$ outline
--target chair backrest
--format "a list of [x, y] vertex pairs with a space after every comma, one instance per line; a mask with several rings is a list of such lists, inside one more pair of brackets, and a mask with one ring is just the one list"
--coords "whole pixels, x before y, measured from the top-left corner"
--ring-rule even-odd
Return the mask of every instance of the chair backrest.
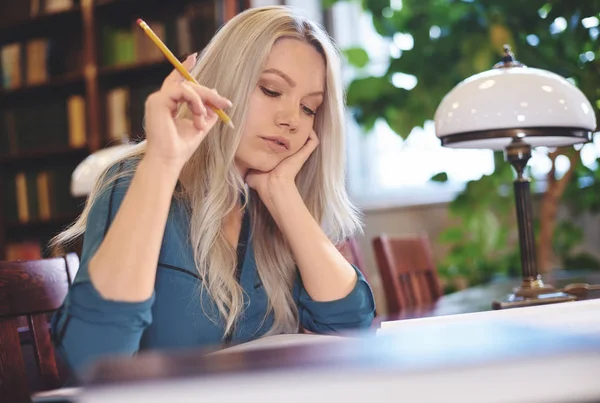
[[409, 237], [396, 237], [383, 234], [373, 239], [373, 246], [376, 260], [382, 281], [388, 307], [388, 314], [395, 314], [409, 309], [422, 308], [432, 304], [442, 295], [442, 291], [434, 261], [430, 243], [426, 234]]
[[363, 274], [366, 279], [366, 269], [363, 256], [361, 252], [360, 247], [356, 239], [352, 237], [348, 239], [342, 244], [337, 246], [337, 248], [347, 261], [356, 266]]
[[47, 314], [58, 309], [63, 302], [79, 267], [79, 259], [76, 253], [70, 253], [63, 257], [24, 261], [0, 262], [0, 396], [11, 402], [29, 402], [31, 393], [28, 382], [19, 334], [19, 318], [26, 316], [36, 361], [43, 389], [58, 388], [60, 381], [49, 330]]

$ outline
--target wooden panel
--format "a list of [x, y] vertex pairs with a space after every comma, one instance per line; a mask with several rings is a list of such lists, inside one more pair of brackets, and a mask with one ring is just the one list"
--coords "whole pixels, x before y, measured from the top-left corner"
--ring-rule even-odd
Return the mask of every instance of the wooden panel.
[[29, 319], [30, 328], [34, 341], [34, 353], [43, 385], [45, 389], [59, 388], [59, 377], [54, 352], [54, 348], [51, 339], [46, 316], [43, 314], [31, 315]]
[[11, 262], [4, 262], [0, 268], [0, 316], [17, 316], [56, 310], [62, 303], [68, 291], [69, 282], [64, 258], [52, 258], [45, 261]]
[[[70, 285], [78, 270], [79, 262], [77, 255], [71, 253], [64, 257], [39, 260], [10, 262], [0, 262], [0, 397], [10, 396], [8, 401], [21, 402], [28, 402], [32, 385], [37, 390], [45, 390], [60, 387], [59, 373], [48, 323], [49, 312], [55, 311], [62, 303], [67, 294]], [[26, 343], [27, 351], [32, 347], [38, 374], [34, 380], [27, 378], [27, 372], [23, 356], [22, 343]], [[27, 316], [27, 328], [23, 328], [23, 316]], [[32, 361], [27, 359], [28, 364]]]
[[27, 380], [17, 328], [17, 318], [0, 318], [0, 395], [3, 401], [15, 403], [30, 402], [29, 397]]

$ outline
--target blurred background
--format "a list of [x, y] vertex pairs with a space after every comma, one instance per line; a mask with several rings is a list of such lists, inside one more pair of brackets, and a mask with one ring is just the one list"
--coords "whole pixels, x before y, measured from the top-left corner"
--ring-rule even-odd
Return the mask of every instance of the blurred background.
[[[70, 194], [71, 173], [86, 156], [103, 148], [142, 138], [143, 101], [171, 68], [134, 25], [135, 18], [142, 17], [180, 58], [203, 47], [220, 24], [247, 7], [275, 4], [293, 5], [326, 28], [344, 52], [348, 110], [348, 183], [352, 198], [364, 213], [365, 233], [357, 239], [355, 251], [361, 256], [362, 268], [375, 290], [379, 313], [386, 312], [386, 299], [372, 240], [382, 234], [406, 237], [423, 234], [429, 242], [436, 269], [445, 294], [506, 277], [520, 277], [517, 230], [512, 189], [513, 171], [499, 152], [442, 148], [434, 133], [433, 114], [445, 94], [469, 76], [489, 69], [502, 58], [502, 46], [509, 43], [517, 59], [529, 66], [549, 70], [568, 79], [582, 90], [600, 115], [600, 0], [321, 0], [256, 1], [174, 0], [168, 4], [155, 0], [0, 0], [0, 66], [2, 81], [0, 91], [0, 259], [35, 258], [52, 253], [45, 246], [50, 237], [78, 216], [85, 198]], [[545, 212], [544, 219], [535, 222], [539, 271], [600, 270], [600, 138], [596, 133], [593, 143], [561, 149], [536, 148], [529, 169], [534, 181], [534, 213]]]

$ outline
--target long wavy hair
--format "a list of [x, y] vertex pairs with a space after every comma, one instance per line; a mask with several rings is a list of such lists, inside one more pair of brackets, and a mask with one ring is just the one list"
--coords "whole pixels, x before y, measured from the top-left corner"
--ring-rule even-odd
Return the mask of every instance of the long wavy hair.
[[[340, 53], [330, 38], [321, 27], [298, 14], [291, 8], [282, 5], [249, 9], [237, 15], [221, 28], [200, 55], [191, 73], [202, 85], [218, 89], [219, 93], [232, 100], [234, 105], [227, 112], [237, 126], [234, 131], [219, 120], [181, 171], [179, 180], [181, 185], [175, 196], [185, 201], [190, 210], [190, 238], [197, 270], [202, 281], [201, 292], [209, 292], [219, 313], [211, 316], [217, 321], [219, 315], [225, 323], [225, 335], [230, 332], [243, 310], [243, 289], [234, 277], [237, 263], [236, 251], [226, 239], [223, 227], [224, 218], [239, 206], [240, 196], [244, 194], [244, 207], [249, 209], [252, 220], [252, 238], [258, 272], [268, 298], [268, 314], [273, 313], [274, 323], [268, 334], [297, 332], [299, 316], [291, 293], [297, 272], [294, 257], [282, 234], [257, 194], [246, 186], [235, 165], [235, 153], [243, 133], [248, 109], [247, 105], [274, 43], [281, 38], [296, 38], [315, 47], [322, 55], [326, 64], [326, 87], [324, 100], [315, 117], [315, 131], [320, 135], [320, 145], [307, 161], [297, 176], [296, 184], [308, 209], [333, 243], [337, 244], [361, 231], [360, 215], [348, 198], [345, 180], [344, 90], [341, 78]], [[125, 171], [109, 177], [106, 170], [100, 177], [89, 196], [81, 216], [67, 229], [53, 239], [53, 246], [66, 245], [84, 234], [90, 209], [98, 196], [118, 178], [133, 173]], [[146, 143], [142, 140], [122, 160], [139, 161], [145, 153]], [[187, 106], [181, 105], [178, 114], [181, 119], [190, 116]], [[135, 170], [135, 164], [125, 164]]]

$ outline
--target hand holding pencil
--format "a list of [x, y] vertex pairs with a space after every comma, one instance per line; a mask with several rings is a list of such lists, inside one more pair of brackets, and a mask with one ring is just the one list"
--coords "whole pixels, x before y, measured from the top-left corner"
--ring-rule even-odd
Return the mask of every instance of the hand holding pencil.
[[[162, 167], [176, 176], [195, 151], [219, 118], [213, 108], [218, 110], [232, 106], [231, 102], [214, 91], [195, 82], [188, 81], [179, 73], [179, 69], [174, 69], [165, 79], [160, 89], [149, 96], [146, 101], [145, 108], [145, 121], [147, 145], [145, 158]], [[180, 103], [187, 103], [192, 117], [183, 119], [175, 117]], [[196, 63], [196, 55], [190, 55], [181, 66], [186, 72]]]
[[[138, 19], [137, 23], [162, 52], [175, 68], [187, 81], [197, 84], [199, 83], [190, 75], [188, 71], [179, 61], [161, 40], [142, 19]], [[235, 128], [231, 120], [223, 110], [214, 106], [215, 105], [207, 104], [219, 117], [223, 122], [233, 128]]]

